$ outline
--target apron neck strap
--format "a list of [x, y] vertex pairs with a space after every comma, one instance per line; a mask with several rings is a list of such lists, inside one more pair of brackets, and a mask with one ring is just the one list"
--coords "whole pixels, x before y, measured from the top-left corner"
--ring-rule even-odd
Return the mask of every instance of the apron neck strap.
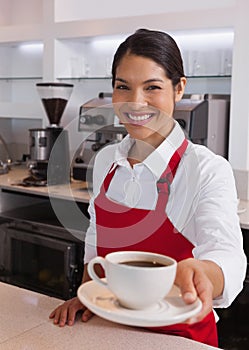
[[[171, 158], [166, 169], [162, 174], [160, 178], [157, 182], [157, 188], [159, 193], [168, 193], [169, 195], [170, 190], [170, 186], [174, 178], [177, 168], [182, 157], [187, 147], [188, 143], [187, 139], [184, 139], [183, 143], [181, 145], [175, 152]], [[111, 167], [110, 166], [111, 171], [108, 172], [101, 187], [101, 192], [107, 193], [106, 192], [109, 187], [111, 181], [113, 177], [118, 166], [115, 167], [115, 166], [114, 162]]]
[[174, 153], [170, 160], [166, 169], [162, 174], [160, 178], [157, 182], [158, 193], [159, 192], [163, 191], [166, 189], [169, 193], [169, 187], [171, 184], [174, 178], [177, 169], [181, 159], [187, 147], [188, 143], [187, 139], [184, 139], [184, 140], [181, 145]]

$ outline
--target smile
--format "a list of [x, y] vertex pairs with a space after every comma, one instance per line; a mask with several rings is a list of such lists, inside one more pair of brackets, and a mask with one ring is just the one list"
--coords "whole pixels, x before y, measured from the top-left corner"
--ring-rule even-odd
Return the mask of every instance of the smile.
[[152, 117], [153, 115], [154, 114], [150, 114], [140, 115], [139, 116], [128, 113], [127, 114], [128, 118], [134, 121], [143, 121], [148, 119]]
[[134, 124], [144, 124], [152, 118], [155, 114], [156, 113], [151, 113], [141, 114], [141, 112], [138, 116], [138, 114], [128, 113], [124, 113], [127, 119], [128, 119]]

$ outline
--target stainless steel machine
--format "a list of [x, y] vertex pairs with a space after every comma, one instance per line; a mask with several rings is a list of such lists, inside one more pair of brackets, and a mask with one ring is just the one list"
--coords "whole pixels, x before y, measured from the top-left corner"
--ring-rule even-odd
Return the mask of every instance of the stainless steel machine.
[[101, 92], [98, 97], [90, 100], [80, 106], [78, 130], [90, 134], [82, 144], [76, 153], [72, 168], [72, 174], [74, 179], [82, 180], [88, 182], [88, 187], [91, 187], [92, 183], [92, 168], [95, 156], [97, 151], [109, 144], [121, 141], [127, 133], [125, 127], [119, 123], [119, 121], [114, 112], [112, 102], [112, 94]]
[[175, 109], [174, 118], [179, 121], [181, 125], [186, 132], [188, 136], [194, 143], [198, 143], [206, 145], [213, 152], [226, 158], [228, 157], [229, 120], [230, 110], [230, 95], [214, 94], [194, 94], [190, 95], [184, 95], [183, 99], [177, 104]]
[[186, 135], [192, 142], [200, 144], [206, 145], [207, 141], [208, 133], [208, 102], [203, 99], [197, 100], [189, 98], [184, 98], [176, 104], [174, 112], [174, 119], [178, 121], [184, 131], [185, 131]]
[[230, 95], [210, 94], [205, 94], [204, 97], [208, 102], [208, 130], [207, 147], [215, 153], [220, 155], [228, 159], [229, 134], [230, 109]]
[[40, 96], [45, 110], [49, 120], [50, 124], [47, 128], [34, 129], [30, 129], [30, 161], [29, 166], [30, 176], [23, 180], [24, 184], [29, 185], [43, 186], [48, 184], [60, 184], [69, 182], [70, 178], [70, 167], [69, 150], [68, 135], [67, 131], [60, 127], [60, 121], [73, 88], [73, 84], [51, 83], [39, 83], [36, 84], [38, 92]]

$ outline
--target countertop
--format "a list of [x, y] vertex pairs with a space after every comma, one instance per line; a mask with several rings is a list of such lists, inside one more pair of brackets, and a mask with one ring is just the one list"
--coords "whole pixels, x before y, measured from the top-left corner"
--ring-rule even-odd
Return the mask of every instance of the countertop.
[[25, 187], [21, 185], [24, 178], [29, 176], [27, 167], [23, 166], [15, 166], [6, 174], [0, 175], [0, 188], [18, 192], [22, 193], [27, 193], [42, 196], [50, 196], [56, 198], [64, 199], [69, 200], [75, 200], [78, 202], [89, 202], [90, 196], [90, 191], [88, 191], [86, 184], [82, 181], [71, 180], [71, 183], [67, 184], [51, 186], [33, 186]]
[[[16, 192], [29, 194], [56, 198], [70, 200], [74, 200], [80, 202], [88, 203], [92, 192], [87, 189], [86, 183], [79, 181], [72, 180], [70, 184], [59, 185], [46, 187], [39, 187], [35, 186], [25, 187], [21, 186], [20, 184], [24, 178], [28, 176], [28, 168], [21, 166], [17, 166], [10, 170], [8, 174], [0, 175], [0, 189], [10, 190]], [[249, 201], [240, 200], [238, 207], [238, 213], [239, 215], [241, 228], [245, 229], [249, 229]]]
[[0, 324], [0, 350], [19, 350], [23, 349], [34, 350], [66, 350], [70, 349], [103, 350], [150, 350], [154, 349], [161, 350], [205, 350], [218, 349], [194, 341], [177, 336], [173, 336], [155, 333], [144, 330], [134, 327], [125, 326], [110, 322], [95, 316], [88, 322], [83, 324], [79, 319], [72, 327], [66, 326], [62, 328], [54, 325], [52, 320], [48, 318], [49, 313], [58, 305], [62, 302], [61, 300], [3, 283], [0, 283], [0, 299], [1, 303]]
[[240, 200], [239, 202], [238, 209], [238, 213], [239, 215], [241, 228], [248, 230], [249, 230], [249, 201]]

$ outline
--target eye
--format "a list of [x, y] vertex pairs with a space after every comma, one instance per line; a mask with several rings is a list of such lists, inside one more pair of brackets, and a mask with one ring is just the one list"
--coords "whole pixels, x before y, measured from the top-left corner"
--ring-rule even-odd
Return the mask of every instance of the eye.
[[128, 86], [123, 84], [117, 84], [115, 87], [115, 89], [120, 90], [128, 90]]
[[147, 90], [154, 90], [158, 89], [161, 90], [161, 87], [157, 85], [151, 85], [147, 87]]

